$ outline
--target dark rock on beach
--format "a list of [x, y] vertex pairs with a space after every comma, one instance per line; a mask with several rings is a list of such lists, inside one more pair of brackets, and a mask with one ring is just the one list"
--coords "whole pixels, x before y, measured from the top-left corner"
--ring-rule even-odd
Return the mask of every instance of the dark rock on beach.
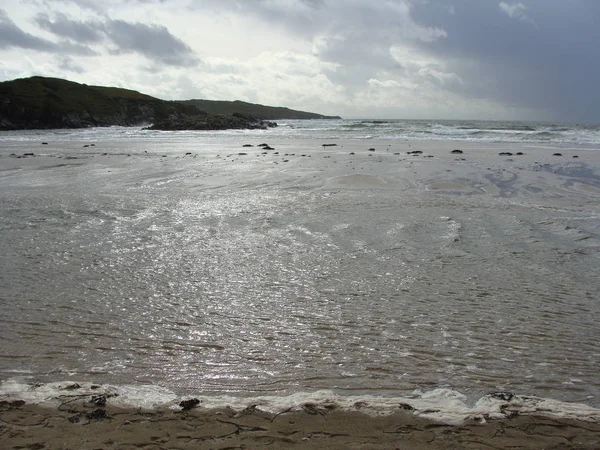
[[97, 409], [93, 411], [84, 415], [89, 420], [97, 420], [104, 419], [108, 417], [105, 409]]
[[493, 392], [489, 394], [487, 396], [505, 401], [510, 401], [514, 398], [514, 394], [513, 394], [509, 392]]
[[200, 400], [196, 398], [191, 398], [193, 399], [184, 400], [179, 403], [179, 405], [184, 411], [189, 410], [190, 410], [200, 404]]
[[4, 401], [0, 401], [0, 410], [10, 410], [19, 408], [25, 405], [26, 403], [25, 401], [21, 400], [16, 400], [8, 401], [2, 400]]
[[215, 130], [238, 129], [265, 129], [278, 126], [275, 122], [266, 121], [250, 116], [244, 116], [240, 114], [235, 114], [231, 116], [199, 114], [192, 115], [184, 114], [173, 114], [164, 120], [155, 122], [152, 126], [148, 127], [149, 130], [178, 131], [176, 130]]
[[105, 406], [107, 401], [107, 396], [105, 395], [95, 395], [91, 397], [90, 403], [91, 403], [97, 406]]

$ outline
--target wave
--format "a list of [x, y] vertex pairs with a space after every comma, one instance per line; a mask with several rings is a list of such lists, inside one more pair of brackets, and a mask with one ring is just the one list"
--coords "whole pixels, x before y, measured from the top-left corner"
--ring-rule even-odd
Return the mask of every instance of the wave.
[[547, 131], [542, 131], [534, 134], [535, 137], [542, 138], [551, 138], [561, 136], [561, 134], [559, 133]]
[[281, 122], [280, 127], [267, 130], [227, 130], [211, 132], [152, 132], [133, 127], [96, 128], [80, 130], [41, 130], [17, 132], [8, 132], [0, 137], [0, 142], [5, 142], [10, 145], [20, 142], [31, 142], [65, 140], [74, 143], [129, 138], [145, 139], [178, 140], [200, 137], [204, 139], [218, 139], [224, 136], [242, 136], [249, 137], [260, 135], [262, 140], [267, 138], [300, 139], [315, 139], [338, 138], [355, 139], [456, 140], [475, 140], [484, 142], [529, 143], [541, 143], [554, 146], [577, 145], [592, 146], [595, 150], [600, 144], [600, 125], [592, 124], [542, 123], [510, 122], [468, 121], [387, 120], [366, 119], [354, 120], [287, 120]]
[[359, 409], [364, 413], [374, 415], [392, 414], [401, 409], [437, 422], [456, 425], [484, 418], [495, 420], [507, 419], [519, 415], [531, 415], [596, 422], [600, 422], [600, 410], [584, 404], [564, 402], [548, 398], [520, 395], [507, 392], [495, 392], [487, 394], [473, 402], [469, 402], [465, 395], [452, 389], [440, 388], [427, 391], [414, 391], [402, 396], [379, 396], [371, 394], [355, 395], [341, 395], [330, 390], [320, 390], [312, 392], [297, 392], [282, 396], [270, 395], [249, 397], [225, 395], [191, 395], [181, 396], [166, 388], [152, 385], [97, 385], [90, 383], [70, 381], [55, 382], [44, 384], [26, 384], [14, 378], [0, 383], [0, 397], [9, 401], [18, 400], [50, 407], [59, 405], [67, 398], [77, 397], [83, 402], [102, 395], [109, 399], [112, 406], [123, 408], [162, 409], [180, 409], [179, 403], [190, 396], [202, 398], [202, 407], [208, 409], [230, 408], [241, 411], [253, 405], [266, 412], [277, 413], [304, 409], [309, 404], [318, 409], [319, 405], [328, 405], [344, 410], [355, 411]]
[[345, 124], [344, 123], [343, 128], [356, 129], [369, 128], [368, 124], [365, 122], [361, 122], [359, 123]]

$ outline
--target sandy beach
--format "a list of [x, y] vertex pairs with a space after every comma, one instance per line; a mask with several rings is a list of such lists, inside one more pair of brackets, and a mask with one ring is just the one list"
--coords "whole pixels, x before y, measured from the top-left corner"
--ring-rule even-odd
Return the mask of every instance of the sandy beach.
[[[125, 152], [118, 143], [103, 142], [83, 149], [80, 143], [25, 149], [15, 142], [1, 153], [0, 185], [15, 198], [33, 193], [42, 197], [50, 188], [62, 193], [82, 188], [93, 198], [96, 192], [120, 189], [151, 196], [174, 188], [194, 194], [224, 191], [235, 208], [238, 193], [244, 204], [240, 208], [253, 208], [261, 198], [307, 192], [323, 200], [335, 195], [363, 198], [353, 192], [365, 192], [365, 198], [394, 198], [403, 209], [418, 201], [426, 208], [436, 208], [434, 218], [454, 209], [464, 211], [462, 221], [468, 224], [468, 211], [514, 211], [566, 209], [582, 216], [596, 210], [600, 196], [599, 152], [582, 149], [555, 150], [503, 144], [479, 144], [456, 142], [341, 141], [323, 142], [295, 140], [269, 141], [274, 150], [259, 149], [257, 140], [228, 139], [205, 143], [200, 151], [196, 142], [184, 139], [175, 149], [160, 147], [148, 150], [132, 141]], [[140, 407], [121, 405], [94, 392], [64, 392], [40, 403], [14, 392], [0, 395], [0, 449], [163, 449], [204, 448], [425, 449], [600, 449], [600, 425], [596, 411], [566, 417], [538, 407], [496, 406], [496, 414], [471, 414], [459, 423], [445, 421], [437, 409], [399, 404], [382, 415], [366, 411], [360, 401], [354, 405], [300, 401], [286, 409], [275, 411], [260, 404], [207, 406], [205, 394], [219, 395], [219, 385], [209, 384], [194, 392], [194, 378], [180, 378], [172, 387], [182, 399], [186, 392], [203, 400], [198, 406], [184, 411], [174, 403]], [[516, 374], [511, 367], [511, 358], [495, 361], [495, 354], [508, 346], [494, 346], [508, 335], [500, 329], [485, 362], [506, 371], [502, 379], [467, 371], [467, 386], [484, 381], [469, 394], [471, 402], [485, 392], [506, 387], [520, 394], [537, 393], [528, 389], [547, 372], [545, 359], [540, 357], [538, 372], [530, 373], [530, 355]], [[577, 378], [551, 380], [538, 390], [560, 400], [594, 404], [599, 382], [592, 366], [578, 360]], [[358, 389], [413, 390], [415, 385], [388, 377], [403, 367], [387, 369], [384, 362], [370, 368], [369, 363]], [[584, 255], [594, 250], [591, 229], [573, 230], [560, 224], [540, 224]], [[89, 361], [80, 368], [79, 382], [126, 383], [132, 379], [128, 373], [86, 372]], [[178, 365], [176, 352], [169, 372], [142, 381], [164, 386], [180, 373], [192, 377], [205, 357], [204, 352], [190, 369]], [[121, 352], [120, 344], [112, 344], [107, 333], [106, 343], [91, 343], [77, 347], [83, 356], [96, 346], [103, 351]], [[294, 392], [297, 383], [304, 392], [316, 387], [300, 377], [275, 394]], [[206, 344], [209, 354], [221, 354], [229, 344]], [[421, 369], [434, 354], [417, 361], [414, 379], [421, 380]], [[448, 244], [466, 242], [468, 237], [450, 234]], [[43, 383], [67, 376], [50, 372], [50, 376], [38, 376]], [[218, 215], [229, 214], [239, 221], [239, 213], [221, 209]], [[548, 277], [543, 267], [527, 266]], [[589, 339], [580, 342], [581, 346], [592, 345]], [[319, 360], [322, 346], [314, 351]], [[334, 388], [341, 382], [332, 376]], [[234, 370], [246, 376], [241, 366]], [[584, 388], [569, 390], [578, 383]], [[431, 217], [423, 216], [422, 225]], [[457, 279], [450, 274], [446, 281]]]
[[400, 411], [390, 415], [375, 417], [356, 411], [339, 410], [333, 405], [306, 404], [277, 414], [265, 412], [256, 406], [240, 411], [225, 408], [214, 410], [195, 408], [188, 411], [158, 410], [148, 411], [95, 406], [89, 403], [75, 402], [76, 397], [67, 399], [60, 407], [50, 408], [11, 402], [0, 402], [0, 447], [6, 449], [129, 449], [133, 448], [154, 449], [245, 449], [271, 448], [336, 449], [508, 449], [598, 449], [600, 445], [600, 423], [550, 418], [531, 415], [520, 415], [504, 420], [481, 420], [459, 425], [448, 425], [416, 417], [409, 411]]
[[351, 0], [0, 0], [0, 450], [248, 450], [275, 449], [600, 450], [600, 25], [600, 0]]

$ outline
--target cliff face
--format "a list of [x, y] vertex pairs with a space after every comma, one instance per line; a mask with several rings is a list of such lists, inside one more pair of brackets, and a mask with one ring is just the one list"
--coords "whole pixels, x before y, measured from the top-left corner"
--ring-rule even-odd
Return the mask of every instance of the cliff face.
[[[263, 119], [283, 118], [328, 118], [321, 115], [242, 102], [184, 101], [165, 101], [135, 91], [111, 87], [90, 86], [56, 78], [33, 77], [11, 81], [0, 82], [0, 130], [74, 128], [118, 125], [122, 126], [151, 125], [151, 129], [170, 130], [213, 130], [242, 128], [249, 129], [276, 126], [273, 122], [268, 122]], [[212, 108], [208, 113], [199, 108], [203, 105]]]
[[137, 92], [123, 89], [89, 86], [58, 79], [37, 77], [0, 83], [0, 129], [36, 129], [59, 128], [78, 128], [96, 126], [122, 125], [127, 126], [153, 123], [157, 120], [163, 120], [173, 114], [187, 114], [191, 115], [202, 114], [194, 107], [157, 99]]

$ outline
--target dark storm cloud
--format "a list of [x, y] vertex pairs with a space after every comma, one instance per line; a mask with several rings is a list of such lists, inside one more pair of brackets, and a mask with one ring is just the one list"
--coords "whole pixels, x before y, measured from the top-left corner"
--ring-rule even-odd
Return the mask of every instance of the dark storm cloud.
[[97, 54], [90, 48], [85, 46], [64, 41], [57, 43], [41, 38], [25, 32], [16, 25], [8, 16], [5, 11], [0, 10], [0, 48], [19, 48], [36, 50], [40, 51], [67, 54], [72, 54], [85, 56], [89, 56]]
[[454, 0], [454, 14], [448, 14], [448, 1], [431, 0], [427, 2], [416, 2], [413, 9], [415, 17], [434, 26], [442, 24], [448, 35], [446, 39], [427, 44], [421, 44], [420, 48], [448, 61], [449, 68], [460, 75], [465, 82], [459, 93], [474, 97], [492, 99], [506, 105], [546, 110], [558, 120], [600, 120], [600, 91], [596, 87], [600, 74], [600, 28], [596, 25], [600, 14], [600, 3], [595, 0], [573, 0], [568, 2], [556, 0], [534, 0], [482, 2], [478, 0]]
[[36, 21], [40, 27], [56, 35], [74, 40], [79, 42], [94, 43], [102, 41], [104, 38], [103, 27], [101, 23], [97, 22], [79, 22], [71, 20], [63, 14], [57, 13], [52, 19], [46, 14], [40, 14], [36, 16]]
[[[83, 42], [91, 45], [109, 41], [114, 46], [109, 51], [114, 54], [139, 53], [154, 62], [163, 65], [189, 67], [198, 64], [198, 59], [191, 48], [185, 43], [171, 34], [165, 26], [129, 22], [121, 20], [114, 20], [98, 15], [99, 19], [92, 21], [76, 21], [61, 13], [50, 14], [38, 14], [35, 19], [37, 24], [43, 29], [63, 39], [63, 43], [59, 46], [53, 42], [24, 33], [20, 30], [6, 17], [15, 30], [11, 34], [12, 41], [18, 41], [30, 48], [51, 52], [59, 47], [68, 53], [77, 53], [77, 49], [88, 48], [76, 43]], [[86, 1], [75, 2], [81, 7], [90, 7], [92, 2]], [[0, 30], [0, 38], [2, 32], [6, 27]], [[80, 50], [79, 54], [86, 54]]]
[[21, 30], [8, 16], [5, 11], [0, 10], [0, 48], [5, 48], [14, 47], [38, 50], [43, 51], [52, 51], [56, 50], [56, 44], [50, 41], [40, 38], [34, 36]]
[[390, 76], [404, 74], [404, 66], [390, 56], [390, 48], [395, 45], [408, 47], [443, 62], [446, 72], [456, 74], [463, 82], [444, 86], [454, 93], [467, 98], [490, 100], [505, 106], [542, 110], [560, 120], [600, 120], [600, 90], [596, 87], [600, 74], [600, 27], [596, 24], [600, 18], [600, 0], [391, 0], [383, 2], [355, 0], [344, 2], [329, 0], [300, 0], [293, 2], [278, 0], [205, 0], [200, 7], [220, 11], [227, 11], [259, 18], [268, 27], [280, 28], [316, 43], [315, 54], [322, 60], [339, 64], [339, 68], [327, 74], [332, 81], [358, 89], [369, 79], [383, 72]]
[[158, 25], [148, 25], [140, 23], [131, 23], [119, 20], [109, 21], [105, 24], [107, 34], [110, 39], [117, 47], [112, 51], [117, 54], [134, 52], [139, 53], [152, 60], [165, 64], [175, 66], [192, 66], [197, 64], [198, 60], [191, 48], [181, 40], [173, 36], [166, 27]]

